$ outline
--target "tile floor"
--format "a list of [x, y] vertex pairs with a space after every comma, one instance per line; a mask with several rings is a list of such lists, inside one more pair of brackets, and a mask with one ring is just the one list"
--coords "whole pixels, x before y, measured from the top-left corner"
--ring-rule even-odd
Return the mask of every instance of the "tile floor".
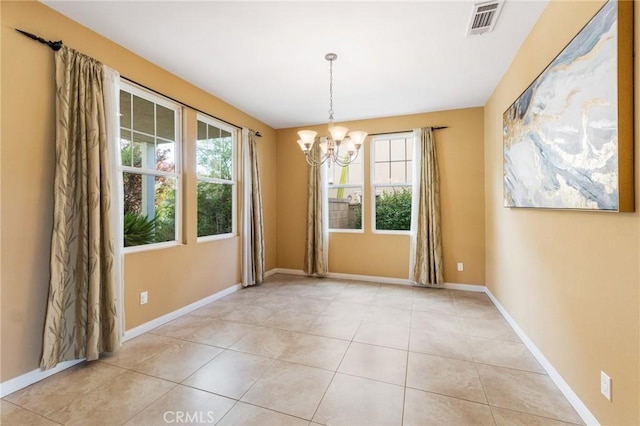
[[276, 275], [260, 286], [241, 290], [125, 343], [120, 351], [97, 362], [81, 364], [3, 398], [0, 423], [4, 425], [124, 425], [205, 424], [232, 425], [485, 425], [554, 425], [583, 424], [578, 415], [483, 293]]

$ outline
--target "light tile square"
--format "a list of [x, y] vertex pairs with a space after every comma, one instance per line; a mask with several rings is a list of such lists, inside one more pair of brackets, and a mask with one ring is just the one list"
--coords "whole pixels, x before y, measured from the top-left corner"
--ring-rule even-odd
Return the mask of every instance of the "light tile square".
[[371, 305], [363, 317], [363, 321], [397, 325], [402, 326], [409, 326], [411, 321], [411, 311], [407, 310], [385, 307]]
[[334, 373], [329, 371], [281, 361], [277, 361], [253, 386], [243, 397], [242, 401], [280, 412], [309, 420], [311, 419], [333, 377]]
[[463, 426], [468, 425], [494, 425], [492, 414], [488, 406], [482, 404], [413, 389], [407, 388], [406, 392], [404, 413], [403, 426], [422, 426], [426, 424]]
[[406, 386], [417, 389], [486, 404], [487, 400], [484, 393], [481, 382], [473, 362], [439, 357], [414, 352], [410, 352], [409, 356]]
[[574, 426], [574, 424], [528, 414], [505, 409], [494, 407], [490, 407], [497, 426]]
[[511, 368], [545, 374], [545, 371], [528, 349], [523, 343], [470, 337], [468, 341], [474, 361], [479, 363]]
[[572, 423], [580, 423], [581, 419], [552, 381], [547, 375], [493, 366], [477, 364], [478, 372], [482, 381], [487, 398], [491, 406], [503, 408]]
[[412, 328], [410, 332], [410, 338], [409, 351], [418, 352], [446, 357], [472, 361], [472, 357], [464, 334], [454, 333], [448, 333], [427, 331], [415, 328]]
[[127, 370], [101, 362], [85, 362], [51, 376], [44, 380], [17, 391], [5, 397], [6, 400], [43, 416], [48, 416], [74, 400], [80, 398], [95, 388], [104, 386], [128, 371]]
[[239, 399], [259, 378], [273, 363], [272, 359], [244, 353], [227, 350], [211, 361], [183, 382], [182, 384], [235, 399]]
[[381, 381], [404, 386], [406, 374], [407, 358], [407, 352], [400, 350], [352, 342], [338, 370], [338, 372]]
[[312, 313], [303, 313], [294, 308], [291, 308], [286, 310], [282, 310], [275, 313], [268, 319], [262, 322], [261, 326], [270, 327], [292, 331], [301, 331], [307, 328], [319, 315]]
[[200, 424], [214, 424], [222, 419], [225, 414], [235, 405], [235, 400], [227, 398], [200, 390], [184, 386], [177, 386], [150, 405], [126, 423], [127, 426], [178, 424], [182, 425], [189, 424], [195, 425]]
[[83, 426], [87, 424], [87, 420], [91, 419], [91, 425], [105, 425], [122, 424], [176, 386], [174, 383], [131, 371], [127, 371], [123, 374], [75, 399], [70, 401], [67, 405], [49, 415], [50, 419], [63, 424], [71, 426], [76, 425]]
[[458, 317], [454, 315], [446, 315], [420, 311], [413, 311], [411, 315], [411, 327], [433, 332], [447, 334], [452, 333], [463, 334], [464, 330]]
[[193, 342], [224, 348], [228, 348], [255, 328], [251, 325], [216, 319], [207, 319], [208, 323], [187, 336], [186, 339]]
[[363, 425], [394, 426], [401, 426], [404, 394], [404, 387], [338, 373], [333, 380], [314, 416], [313, 421], [327, 426], [342, 425], [346, 426]]
[[238, 402], [217, 425], [220, 426], [307, 426], [309, 422], [298, 418], [241, 402]]
[[165, 349], [156, 355], [136, 365], [135, 370], [148, 375], [176, 382], [181, 382], [200, 368], [216, 356], [223, 352], [223, 349], [205, 345], [183, 341], [178, 341], [173, 345]]
[[58, 424], [34, 413], [3, 400], [0, 400], [0, 424], [7, 426], [53, 426]]
[[309, 326], [304, 332], [310, 334], [328, 337], [346, 340], [352, 340], [361, 323], [361, 319], [347, 319], [339, 317], [321, 315], [311, 324]]
[[484, 318], [474, 318], [460, 317], [461, 321], [466, 334], [469, 336], [498, 340], [505, 340], [509, 341], [520, 342], [520, 340], [513, 330], [503, 318], [486, 319]]
[[295, 343], [286, 350], [280, 357], [281, 360], [334, 371], [337, 369], [349, 345], [347, 341], [319, 336], [309, 335], [302, 335], [297, 339]]
[[296, 341], [301, 334], [289, 331], [270, 328], [256, 327], [235, 343], [229, 348], [234, 350], [272, 358], [277, 358], [289, 347]]
[[353, 339], [356, 342], [369, 344], [404, 350], [408, 349], [410, 330], [409, 326], [401, 326], [397, 325], [364, 321], [359, 328]]

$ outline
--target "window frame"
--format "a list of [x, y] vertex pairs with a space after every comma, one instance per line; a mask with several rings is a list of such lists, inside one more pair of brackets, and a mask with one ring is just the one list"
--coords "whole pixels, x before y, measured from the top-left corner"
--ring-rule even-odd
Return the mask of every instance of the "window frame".
[[[196, 119], [195, 157], [196, 171], [195, 169], [196, 185], [196, 235], [197, 233], [198, 225], [197, 210], [198, 212], [197, 199], [197, 184], [200, 182], [231, 185], [232, 189], [232, 227], [231, 232], [227, 233], [202, 236], [197, 236], [197, 243], [221, 240], [237, 237], [237, 230], [238, 176], [238, 158], [239, 130], [235, 127], [208, 115], [198, 112]], [[199, 121], [230, 133], [232, 138], [231, 147], [232, 151], [231, 158], [231, 180], [218, 178], [212, 178], [198, 175], [197, 169], [198, 159], [198, 154], [197, 150], [198, 146], [197, 126]]]
[[[333, 189], [338, 189], [342, 188], [346, 189], [353, 188], [360, 188], [361, 198], [361, 228], [330, 228], [330, 219], [327, 225], [329, 233], [364, 233], [364, 217], [365, 211], [364, 209], [366, 196], [365, 183], [365, 144], [363, 144], [360, 149], [358, 154], [361, 160], [360, 163], [362, 172], [361, 173], [361, 177], [362, 183], [358, 184], [330, 184], [328, 174], [329, 172], [327, 163], [321, 166], [327, 168], [325, 172], [327, 175], [327, 192], [326, 196], [327, 202], [327, 210], [329, 203], [329, 191]], [[331, 167], [337, 167], [334, 163]]]
[[[119, 157], [118, 166], [120, 175], [124, 179], [124, 173], [132, 173], [144, 176], [165, 177], [171, 177], [175, 179], [175, 221], [174, 240], [126, 247], [123, 243], [123, 254], [168, 248], [183, 245], [182, 227], [182, 203], [183, 199], [182, 186], [183, 131], [182, 114], [182, 105], [154, 92], [121, 78], [120, 83], [120, 90], [153, 103], [155, 108], [155, 104], [174, 111], [174, 136], [175, 140], [174, 159], [174, 172], [169, 172], [139, 167], [122, 165], [122, 155], [120, 146], [118, 153]], [[157, 138], [157, 123], [154, 119], [154, 136], [144, 132], [138, 133]], [[124, 220], [124, 200], [119, 207], [122, 222]], [[123, 128], [119, 120], [118, 130], [119, 134], [118, 139], [121, 140], [121, 132]], [[130, 130], [133, 135], [133, 121]], [[130, 106], [133, 109], [133, 98]], [[120, 117], [123, 113], [118, 109]], [[133, 111], [130, 113], [133, 120]], [[120, 108], [120, 101], [117, 106]]]
[[[413, 138], [413, 132], [399, 132], [376, 135], [372, 135], [370, 138], [371, 153], [370, 158], [370, 192], [371, 202], [370, 211], [371, 229], [373, 233], [380, 234], [403, 235], [409, 235], [412, 229], [406, 230], [378, 230], [376, 227], [376, 188], [405, 187], [410, 188], [412, 195], [412, 204], [413, 202], [413, 188], [414, 182], [400, 182], [376, 183], [375, 168], [376, 163], [375, 158], [377, 140], [389, 140], [390, 145], [393, 140]], [[393, 162], [390, 158], [389, 163]], [[405, 162], [407, 162], [405, 153]], [[416, 161], [412, 157], [412, 161]]]

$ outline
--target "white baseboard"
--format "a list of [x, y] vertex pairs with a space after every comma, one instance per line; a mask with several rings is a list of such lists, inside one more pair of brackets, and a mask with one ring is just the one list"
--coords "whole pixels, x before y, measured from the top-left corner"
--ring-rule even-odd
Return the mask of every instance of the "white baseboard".
[[[241, 288], [241, 284], [236, 284], [225, 289], [191, 304], [134, 328], [126, 331], [123, 336], [122, 342], [129, 340], [192, 311], [232, 293]], [[10, 394], [84, 361], [83, 359], [62, 362], [52, 369], [46, 370], [36, 369], [0, 384], [0, 399]]]
[[54, 368], [46, 370], [36, 369], [7, 381], [0, 383], [0, 398], [3, 398], [8, 395], [59, 372], [71, 367], [84, 361], [84, 359], [74, 360], [61, 362]]
[[586, 425], [599, 425], [599, 422], [559, 373], [550, 362], [528, 337], [488, 288], [484, 290], [485, 292], [506, 320], [547, 373], [552, 380], [577, 412]]
[[[414, 285], [408, 279], [400, 278], [383, 277], [353, 274], [337, 273], [330, 272], [325, 276], [328, 278], [332, 278], [359, 281], [368, 281], [388, 284], [409, 285]], [[485, 292], [485, 286], [481, 285], [453, 283], [445, 283], [443, 288], [458, 290], [463, 290], [477, 292]], [[276, 273], [304, 276], [306, 275], [303, 270], [280, 268], [276, 268], [270, 271], [272, 275]]]
[[197, 309], [221, 298], [235, 292], [241, 288], [241, 284], [236, 284], [209, 296], [199, 300], [191, 304], [157, 318], [141, 325], [126, 331], [121, 342], [125, 342], [173, 320], [189, 313]]
[[445, 288], [455, 290], [460, 290], [474, 292], [486, 292], [486, 287], [483, 285], [470, 284], [452, 283], [445, 283]]
[[266, 278], [271, 276], [277, 273], [277, 268], [275, 268], [270, 270], [266, 272], [265, 271], [264, 277]]

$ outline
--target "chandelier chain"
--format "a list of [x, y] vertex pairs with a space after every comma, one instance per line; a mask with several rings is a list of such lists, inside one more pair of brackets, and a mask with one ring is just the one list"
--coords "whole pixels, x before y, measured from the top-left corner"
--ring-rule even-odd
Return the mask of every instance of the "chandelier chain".
[[333, 122], [333, 70], [333, 60], [330, 60], [330, 89], [330, 100], [329, 117], [331, 122]]

